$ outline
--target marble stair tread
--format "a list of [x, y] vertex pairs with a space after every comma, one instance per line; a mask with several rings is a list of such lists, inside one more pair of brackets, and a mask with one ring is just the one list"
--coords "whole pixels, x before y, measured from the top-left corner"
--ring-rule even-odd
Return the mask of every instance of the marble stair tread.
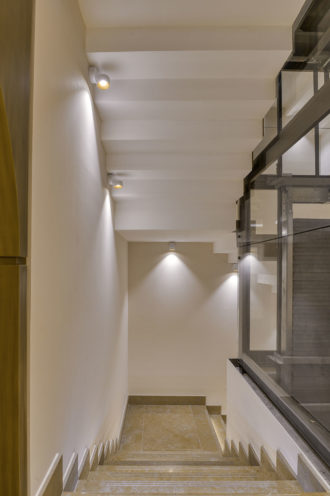
[[217, 467], [224, 466], [241, 466], [241, 461], [236, 457], [230, 457], [221, 459], [211, 460], [207, 459], [203, 460], [193, 459], [160, 459], [152, 459], [148, 458], [140, 460], [129, 459], [125, 460], [112, 460], [111, 465], [104, 465], [107, 467], [111, 467], [120, 466], [125, 467], [136, 466], [136, 467], [148, 465], [152, 467], [157, 466], [171, 466], [174, 464], [177, 466], [203, 466], [208, 467], [213, 466]]
[[86, 481], [79, 481], [76, 488], [76, 492], [87, 492], [119, 494], [123, 494], [127, 495], [134, 494], [163, 494], [161, 495], [169, 494], [173, 495], [176, 494], [203, 495], [210, 494], [215, 495], [238, 494], [259, 494], [264, 495], [275, 494], [298, 495], [302, 492], [301, 486], [295, 481], [232, 481], [207, 482], [203, 481], [198, 482], [194, 481], [180, 482], [163, 482], [161, 481], [137, 483], [139, 482], [126, 482], [100, 481], [88, 480]]
[[[62, 496], [112, 496], [112, 493], [101, 493], [93, 491], [88, 491], [90, 492], [64, 492], [63, 491]], [[297, 496], [323, 496], [329, 493], [309, 493], [301, 492], [296, 495]], [[279, 493], [274, 492], [276, 493], [269, 493], [273, 496], [291, 496], [291, 494]], [[240, 493], [241, 496], [257, 496], [258, 493]], [[165, 496], [167, 495], [161, 493], [157, 493], [157, 496]], [[216, 494], [211, 495], [213, 496], [223, 496], [221, 495], [223, 494], [220, 493]], [[185, 496], [194, 496], [193, 494], [185, 493]], [[122, 496], [128, 496], [124, 493], [122, 493]], [[178, 496], [181, 493], [177, 493]]]
[[123, 450], [118, 452], [113, 455], [113, 457], [137, 457], [137, 458], [145, 456], [168, 456], [166, 457], [173, 456], [181, 456], [204, 457], [222, 457], [220, 451], [209, 451], [197, 449], [188, 449], [186, 450], [149, 450], [127, 451]]
[[129, 466], [123, 465], [99, 465], [94, 473], [102, 473], [111, 474], [116, 473], [128, 475], [133, 474], [150, 474], [176, 474], [180, 475], [208, 474], [210, 475], [215, 474], [243, 474], [256, 473], [274, 474], [274, 471], [270, 472], [259, 466], [235, 465], [221, 466], [213, 465], [209, 466], [201, 465], [194, 465], [190, 466], [182, 465], [134, 465]]
[[[161, 464], [166, 463], [174, 464], [181, 463], [218, 463], [229, 464], [232, 462], [235, 464], [235, 457], [227, 458], [229, 457], [223, 457], [220, 452], [194, 451], [188, 451], [149, 451], [127, 452], [118, 452], [109, 459], [109, 464], [145, 463], [146, 464], [153, 463], [157, 463]], [[236, 461], [238, 461], [237, 457]]]
[[158, 473], [154, 474], [125, 474], [124, 477], [120, 474], [91, 472], [88, 477], [88, 480], [107, 481], [115, 481], [119, 482], [123, 481], [128, 482], [155, 482], [159, 481], [164, 482], [193, 482], [198, 481], [211, 482], [231, 480], [257, 480], [261, 481], [274, 480], [278, 480], [276, 473], [267, 473], [263, 472], [255, 473], [235, 473], [213, 474], [188, 474], [184, 475], [174, 474], [162, 474]]
[[[103, 493], [92, 491], [87, 492], [63, 492], [61, 496], [112, 496], [112, 493], [108, 493], [102, 492]], [[298, 493], [297, 492], [297, 496], [323, 496], [329, 493], [319, 492], [321, 493], [313, 492], [302, 492]], [[274, 493], [267, 493], [273, 496], [291, 496], [292, 493], [286, 494], [287, 493], [282, 493], [272, 492]], [[246, 493], [238, 493], [242, 496], [256, 496], [261, 493], [250, 493], [244, 492]], [[185, 496], [194, 496], [193, 494], [185, 493]], [[160, 493], [157, 493], [157, 496], [166, 496]], [[212, 496], [222, 496], [220, 492], [219, 494], [215, 494]], [[126, 496], [125, 493], [122, 493], [122, 496]]]

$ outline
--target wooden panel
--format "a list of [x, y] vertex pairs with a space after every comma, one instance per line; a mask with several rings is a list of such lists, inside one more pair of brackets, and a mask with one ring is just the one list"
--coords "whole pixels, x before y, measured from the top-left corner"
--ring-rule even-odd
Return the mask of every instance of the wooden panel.
[[26, 346], [24, 318], [25, 314], [24, 302], [21, 295], [24, 291], [25, 283], [25, 267], [12, 265], [0, 265], [0, 385], [1, 397], [0, 420], [0, 443], [1, 447], [0, 456], [0, 480], [1, 494], [7, 494], [13, 496], [26, 494], [26, 400], [25, 396], [26, 364]]
[[31, 61], [31, 47], [33, 8], [34, 0], [12, 0], [0, 2], [0, 54], [1, 59], [0, 70], [0, 87], [3, 92], [9, 125], [15, 167], [18, 196], [20, 227], [20, 256], [24, 257], [27, 253], [27, 202], [28, 180], [28, 168], [30, 149], [30, 83]]
[[26, 336], [26, 268], [15, 264], [24, 263], [27, 255], [28, 167], [30, 156], [30, 89], [32, 48], [31, 48], [34, 0], [0, 1], [0, 89], [3, 95], [1, 103], [0, 142], [0, 203], [1, 213], [0, 224], [0, 378], [0, 423], [1, 427], [0, 434], [1, 449], [0, 454], [0, 493], [12, 496], [27, 496], [27, 408], [26, 387], [27, 375], [26, 361], [27, 357]]
[[0, 89], [0, 209], [1, 213], [0, 232], [0, 256], [7, 256], [11, 257], [20, 255], [19, 244], [19, 225], [18, 212], [17, 195], [15, 173], [13, 156], [7, 118], [1, 88]]

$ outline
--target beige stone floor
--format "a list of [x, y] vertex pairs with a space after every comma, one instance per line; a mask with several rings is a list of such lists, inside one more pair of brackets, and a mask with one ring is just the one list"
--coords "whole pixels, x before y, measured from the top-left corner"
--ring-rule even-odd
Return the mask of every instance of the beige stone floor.
[[129, 405], [126, 417], [120, 449], [121, 452], [166, 451], [198, 450], [205, 451], [219, 451], [219, 447], [205, 407], [194, 405], [162, 405], [158, 406], [146, 405]]

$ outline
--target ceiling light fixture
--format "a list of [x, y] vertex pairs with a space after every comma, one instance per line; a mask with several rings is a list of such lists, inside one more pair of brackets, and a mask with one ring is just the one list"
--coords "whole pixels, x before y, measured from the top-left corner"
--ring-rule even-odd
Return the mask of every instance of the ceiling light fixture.
[[110, 88], [110, 80], [109, 76], [103, 73], [99, 73], [96, 67], [93, 66], [89, 68], [89, 77], [92, 84], [96, 84], [97, 87], [102, 90], [106, 90]]
[[232, 265], [232, 272], [237, 273], [238, 273], [238, 263], [234, 263], [230, 264]]
[[116, 177], [113, 173], [109, 173], [107, 177], [108, 177], [108, 184], [113, 188], [118, 190], [123, 188], [123, 181], [122, 181]]
[[176, 246], [175, 242], [171, 241], [170, 243], [169, 241], [169, 251], [171, 252], [175, 252], [176, 250]]

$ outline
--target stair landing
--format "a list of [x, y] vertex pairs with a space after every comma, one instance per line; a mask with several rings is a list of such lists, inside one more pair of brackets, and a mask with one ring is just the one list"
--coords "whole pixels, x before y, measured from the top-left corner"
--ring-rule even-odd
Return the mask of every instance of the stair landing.
[[218, 452], [219, 448], [218, 443], [213, 430], [210, 424], [209, 418], [205, 407], [197, 405], [130, 405], [129, 404], [120, 449], [120, 454], [131, 452], [170, 451], [180, 451], [187, 450], [199, 451]]

